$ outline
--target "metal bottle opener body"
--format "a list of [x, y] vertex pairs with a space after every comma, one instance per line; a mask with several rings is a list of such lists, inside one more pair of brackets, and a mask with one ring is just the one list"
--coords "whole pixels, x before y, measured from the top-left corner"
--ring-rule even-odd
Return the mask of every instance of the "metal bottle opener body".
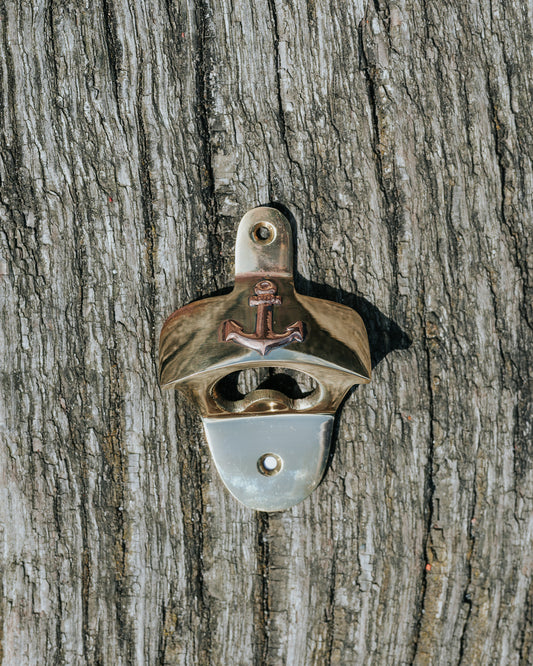
[[[328, 457], [335, 411], [353, 384], [370, 382], [371, 371], [368, 338], [361, 317], [353, 310], [337, 303], [298, 294], [294, 288], [292, 234], [289, 222], [277, 209], [261, 207], [248, 211], [238, 226], [235, 259], [235, 286], [231, 293], [194, 302], [174, 312], [163, 325], [160, 340], [160, 380], [162, 388], [177, 388], [195, 402], [200, 410], [213, 460], [225, 485], [236, 498], [250, 508], [263, 511], [283, 510], [301, 501], [311, 493], [321, 480]], [[239, 400], [228, 400], [219, 389], [220, 381], [229, 374], [253, 367], [287, 368], [309, 374], [318, 386], [309, 396], [293, 399], [274, 389], [257, 389]]]

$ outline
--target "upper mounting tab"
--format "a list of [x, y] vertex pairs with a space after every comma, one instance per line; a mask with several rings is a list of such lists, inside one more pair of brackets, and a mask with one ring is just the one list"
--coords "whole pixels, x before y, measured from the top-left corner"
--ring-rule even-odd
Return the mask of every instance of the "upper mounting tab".
[[271, 207], [258, 207], [247, 212], [242, 219], [238, 227], [235, 252], [235, 277], [264, 273], [278, 277], [293, 277], [293, 255], [292, 230], [289, 222], [281, 212]]

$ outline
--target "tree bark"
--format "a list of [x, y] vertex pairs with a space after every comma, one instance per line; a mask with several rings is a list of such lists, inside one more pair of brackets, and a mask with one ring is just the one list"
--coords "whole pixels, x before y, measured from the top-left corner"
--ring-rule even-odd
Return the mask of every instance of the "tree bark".
[[[1, 325], [0, 502], [1, 565], [0, 652], [3, 665], [42, 664], [517, 664], [533, 664], [533, 499], [531, 390], [533, 213], [532, 12], [526, 0], [496, 0], [476, 2], [273, 0], [40, 1], [0, 0], [0, 321]], [[265, 515], [243, 508], [226, 492], [211, 462], [198, 414], [177, 392], [160, 392], [157, 380], [158, 335], [164, 319], [179, 306], [232, 285], [235, 225], [248, 208], [269, 203], [284, 205], [297, 225], [299, 291], [355, 306], [367, 324], [374, 365], [373, 382], [351, 393], [338, 419], [335, 452], [322, 485], [303, 503], [286, 512]]]

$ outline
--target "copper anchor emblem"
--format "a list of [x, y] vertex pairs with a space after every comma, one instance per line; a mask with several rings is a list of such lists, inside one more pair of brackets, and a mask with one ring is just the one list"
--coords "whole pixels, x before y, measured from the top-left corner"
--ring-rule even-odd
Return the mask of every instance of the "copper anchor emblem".
[[303, 342], [305, 338], [304, 325], [302, 321], [298, 321], [288, 326], [283, 333], [273, 333], [272, 312], [273, 305], [282, 305], [282, 299], [277, 293], [277, 286], [272, 280], [262, 280], [255, 285], [254, 289], [255, 295], [250, 296], [248, 303], [250, 307], [257, 307], [255, 332], [251, 333], [245, 333], [242, 326], [234, 320], [225, 320], [222, 324], [220, 330], [220, 337], [223, 342], [232, 341], [244, 347], [257, 351], [265, 357], [272, 349], [278, 348], [294, 342]]

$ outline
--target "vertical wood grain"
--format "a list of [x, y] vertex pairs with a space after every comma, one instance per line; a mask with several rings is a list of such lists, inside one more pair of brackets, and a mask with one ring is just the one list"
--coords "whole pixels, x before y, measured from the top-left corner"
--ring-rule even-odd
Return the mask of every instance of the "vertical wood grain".
[[[492, 664], [529, 664], [533, 658], [531, 357], [532, 339], [532, 13], [523, 0], [430, 4], [417, 0], [357, 2], [224, 0], [82, 1], [0, 0], [0, 534], [1, 538], [0, 653], [4, 664]], [[307, 500], [287, 512], [269, 515], [248, 511], [227, 494], [210, 460], [199, 416], [179, 394], [160, 391], [157, 382], [158, 337], [162, 322], [175, 308], [232, 284], [235, 225], [248, 208], [267, 203], [284, 205], [297, 228], [299, 291], [356, 306], [367, 323], [375, 366], [372, 383], [351, 393], [337, 422], [335, 452], [323, 483]]]

